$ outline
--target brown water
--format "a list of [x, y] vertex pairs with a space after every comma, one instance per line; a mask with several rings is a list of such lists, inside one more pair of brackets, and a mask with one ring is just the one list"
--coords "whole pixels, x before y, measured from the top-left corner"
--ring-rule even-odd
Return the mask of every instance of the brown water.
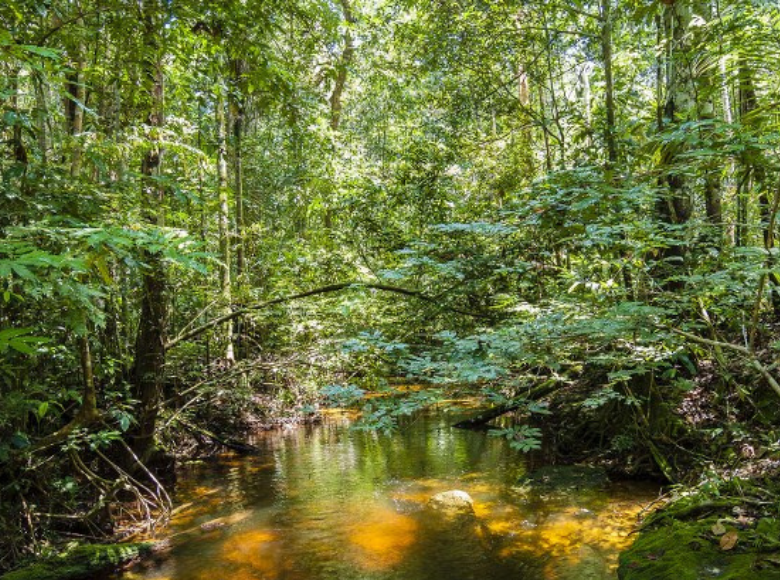
[[[390, 436], [350, 431], [345, 419], [334, 418], [319, 426], [262, 434], [255, 442], [263, 453], [252, 457], [224, 457], [186, 467], [180, 473], [176, 500], [180, 507], [170, 529], [174, 549], [158, 562], [146, 562], [145, 569], [123, 573], [121, 580], [505, 580], [601, 580], [615, 577], [617, 554], [630, 543], [638, 512], [656, 497], [656, 488], [644, 485], [613, 484], [609, 489], [552, 497], [523, 493], [513, 487], [525, 470], [522, 456], [508, 448], [506, 442], [481, 433], [454, 429], [445, 415], [430, 415]], [[449, 519], [425, 506], [437, 492], [456, 489], [466, 491], [473, 497], [476, 518]]]

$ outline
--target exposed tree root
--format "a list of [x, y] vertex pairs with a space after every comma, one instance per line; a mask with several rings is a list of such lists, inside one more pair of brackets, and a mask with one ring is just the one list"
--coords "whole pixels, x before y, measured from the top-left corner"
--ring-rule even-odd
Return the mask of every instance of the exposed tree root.
[[175, 421], [179, 423], [193, 434], [203, 436], [217, 444], [242, 454], [248, 455], [259, 454], [261, 450], [255, 446], [228, 438], [224, 438], [206, 429], [194, 425], [179, 417]]

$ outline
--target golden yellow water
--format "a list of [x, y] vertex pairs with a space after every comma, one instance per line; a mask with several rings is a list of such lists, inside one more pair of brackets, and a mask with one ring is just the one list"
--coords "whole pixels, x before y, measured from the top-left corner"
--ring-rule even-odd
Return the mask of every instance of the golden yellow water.
[[[526, 493], [514, 484], [525, 471], [524, 458], [508, 448], [503, 440], [452, 428], [448, 416], [422, 416], [412, 426], [389, 436], [356, 432], [334, 417], [321, 426], [262, 434], [255, 442], [264, 452], [252, 457], [227, 456], [186, 466], [179, 474], [176, 499], [180, 506], [167, 533], [174, 544], [171, 552], [119, 577], [124, 580], [591, 580], [614, 579], [618, 553], [630, 544], [639, 512], [656, 497], [657, 490], [650, 485], [614, 484], [607, 489], [553, 495]], [[429, 499], [437, 493], [457, 489], [471, 494], [475, 514], [452, 519], [427, 507]]]

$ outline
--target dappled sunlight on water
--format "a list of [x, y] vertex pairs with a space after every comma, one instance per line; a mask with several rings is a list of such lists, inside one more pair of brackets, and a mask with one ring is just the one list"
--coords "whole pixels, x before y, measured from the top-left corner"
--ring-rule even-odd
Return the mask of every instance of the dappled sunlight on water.
[[[612, 579], [618, 552], [628, 546], [641, 508], [654, 499], [656, 491], [649, 486], [626, 485], [554, 496], [530, 495], [515, 485], [524, 471], [522, 459], [501, 440], [451, 428], [444, 416], [419, 418], [413, 426], [388, 437], [347, 430], [343, 418], [312, 428], [272, 432], [258, 436], [255, 444], [264, 451], [257, 457], [226, 456], [213, 461], [194, 463], [180, 472], [176, 499], [179, 506], [169, 533], [174, 545], [169, 555], [123, 576], [123, 580], [381, 580], [547, 580]], [[429, 503], [432, 496], [449, 490], [465, 490], [473, 499], [474, 514], [469, 511], [454, 519], [437, 512]]]
[[[506, 538], [499, 553], [501, 558], [525, 557], [529, 555], [547, 560], [545, 578], [569, 577], [562, 574], [561, 570], [574, 569], [584, 562], [603, 571], [602, 577], [607, 577], [616, 570], [618, 554], [632, 543], [631, 535], [644, 504], [635, 497], [621, 497], [620, 493], [614, 493], [610, 500], [590, 508], [558, 505], [537, 506], [535, 511], [510, 507], [503, 517], [487, 517], [489, 529]], [[653, 493], [648, 488], [644, 493]]]
[[371, 513], [362, 521], [353, 525], [347, 537], [352, 548], [351, 553], [357, 565], [366, 570], [381, 570], [391, 568], [402, 562], [407, 555], [409, 549], [415, 542], [419, 524], [412, 517], [398, 513], [388, 508], [378, 508]]
[[269, 579], [276, 578], [282, 572], [280, 544], [278, 534], [265, 530], [250, 530], [230, 537], [224, 542], [221, 552], [221, 558], [226, 562], [240, 565], [239, 570], [251, 572]]

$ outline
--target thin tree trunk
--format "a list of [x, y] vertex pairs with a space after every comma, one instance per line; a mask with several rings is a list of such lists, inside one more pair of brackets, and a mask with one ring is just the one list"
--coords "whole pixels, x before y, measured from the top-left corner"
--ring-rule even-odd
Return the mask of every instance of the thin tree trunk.
[[85, 92], [84, 78], [85, 60], [84, 53], [86, 49], [83, 42], [79, 42], [77, 49], [77, 54], [69, 90], [72, 98], [75, 102], [70, 103], [72, 108], [69, 131], [72, 139], [71, 144], [71, 175], [75, 177], [79, 174], [81, 166], [82, 151], [79, 141], [80, 136], [83, 131], [84, 118]]
[[544, 24], [547, 48], [545, 52], [547, 65], [547, 80], [549, 84], [550, 100], [550, 111], [557, 130], [557, 134], [556, 138], [560, 151], [560, 168], [565, 167], [566, 159], [566, 148], [565, 133], [561, 121], [554, 76], [554, 66], [552, 50], [553, 43], [545, 12], [544, 13], [545, 17]]
[[33, 76], [36, 104], [36, 117], [39, 153], [41, 157], [41, 163], [45, 166], [48, 162], [48, 155], [49, 141], [48, 137], [49, 133], [48, 126], [49, 119], [48, 106], [46, 96], [46, 92], [48, 84], [41, 73], [37, 72]]
[[244, 194], [243, 171], [243, 139], [246, 110], [244, 91], [244, 76], [246, 68], [246, 62], [238, 59], [233, 61], [232, 66], [234, 89], [231, 94], [230, 106], [232, 113], [234, 193], [235, 210], [236, 252], [236, 276], [240, 283], [244, 273]]
[[[705, 216], [709, 226], [706, 235], [710, 244], [717, 249], [721, 246], [723, 235], [721, 166], [722, 162], [716, 157], [712, 157], [706, 164], [704, 171], [704, 182]], [[717, 72], [718, 57], [701, 50], [696, 69], [700, 71], [696, 80], [698, 100], [699, 119], [703, 121], [714, 121], [716, 117], [716, 99], [719, 87]], [[702, 131], [702, 137], [704, 141], [712, 141], [714, 137], [712, 128], [705, 124]], [[706, 40], [703, 36], [702, 28], [697, 28], [699, 32], [695, 33], [696, 44], [703, 46]], [[709, 20], [713, 20], [712, 6], [708, 5], [707, 15]]]
[[550, 141], [549, 132], [547, 126], [547, 119], [545, 111], [545, 104], [543, 96], [543, 91], [539, 90], [540, 121], [542, 125], [543, 140], [545, 148], [545, 166], [548, 172], [553, 170], [554, 162]]
[[[336, 65], [336, 77], [330, 97], [330, 127], [333, 132], [338, 132], [341, 123], [343, 104], [343, 94], [347, 83], [349, 68], [352, 64], [355, 54], [355, 45], [351, 29], [356, 20], [349, 0], [339, 0], [343, 13], [345, 25], [342, 54]], [[324, 226], [328, 231], [333, 227], [333, 210], [327, 202], [324, 217]]]
[[618, 162], [618, 152], [616, 138], [616, 121], [614, 91], [612, 45], [612, 19], [611, 0], [601, 0], [602, 38], [602, 59], [604, 68], [605, 84], [605, 109], [606, 123], [604, 136], [607, 149], [607, 157], [606, 170], [611, 171]]
[[[660, 74], [657, 80], [665, 80], [664, 91], [659, 86], [659, 93], [665, 92], [663, 111], [659, 118], [660, 131], [675, 127], [682, 122], [689, 120], [694, 113], [695, 97], [690, 71], [685, 62], [690, 49], [688, 33], [693, 8], [686, 2], [676, 2], [671, 5], [665, 5], [662, 21], [666, 48], [665, 79]], [[656, 218], [661, 225], [678, 226], [687, 223], [691, 217], [693, 206], [689, 180], [682, 168], [680, 155], [683, 151], [684, 144], [678, 141], [662, 143], [660, 154], [659, 191], [656, 201]], [[662, 286], [671, 291], [679, 291], [683, 284], [676, 275], [684, 265], [686, 253], [683, 244], [671, 243], [661, 251], [655, 274]]]
[[[218, 221], [219, 244], [222, 261], [220, 282], [221, 286], [221, 299], [223, 315], [232, 312], [232, 282], [231, 269], [232, 261], [230, 236], [231, 238], [227, 161], [226, 126], [224, 87], [218, 87], [215, 108], [217, 135], [217, 182], [219, 210]], [[235, 361], [233, 338], [233, 323], [226, 323], [223, 329], [223, 335], [225, 350], [225, 359], [230, 364]]]
[[[682, 1], [665, 7], [664, 23], [669, 45], [666, 67], [666, 94], [662, 124], [673, 126], [689, 115], [694, 102], [693, 89], [689, 71], [684, 62], [685, 54], [689, 48], [686, 41], [686, 36], [692, 16], [692, 8]], [[675, 166], [679, 160], [680, 143], [670, 143], [663, 145], [661, 153], [661, 164], [664, 174], [661, 182], [666, 191], [659, 196], [657, 211], [662, 222], [669, 224], [684, 224], [691, 218], [692, 204], [688, 184], [682, 172]], [[667, 257], [679, 254], [679, 248], [670, 248]]]
[[517, 13], [515, 19], [515, 24], [518, 40], [517, 85], [517, 97], [520, 107], [520, 122], [522, 127], [520, 148], [521, 152], [521, 166], [524, 171], [526, 179], [531, 180], [535, 173], [533, 117], [530, 111], [532, 102], [529, 75], [526, 64], [526, 55], [522, 43], [522, 38], [525, 33], [522, 27], [523, 23], [527, 17], [525, 10], [521, 8]]
[[356, 21], [349, 0], [340, 0], [346, 26], [344, 37], [344, 45], [341, 57], [337, 65], [337, 72], [333, 90], [330, 99], [331, 113], [330, 126], [333, 131], [337, 131], [340, 127], [342, 107], [343, 107], [342, 98], [346, 85], [349, 68], [353, 62], [355, 51], [355, 46], [353, 37], [350, 28]]
[[[762, 191], [765, 185], [765, 167], [760, 152], [753, 147], [746, 147], [740, 158], [741, 169], [737, 192], [737, 221], [735, 231], [735, 243], [739, 248], [748, 245], [749, 224], [750, 192], [756, 189]], [[739, 121], [746, 128], [756, 123], [754, 116], [757, 108], [757, 97], [753, 80], [752, 71], [746, 60], [742, 59], [738, 64], [738, 83]], [[759, 200], [760, 215], [764, 221], [768, 203], [765, 196]], [[766, 242], [768, 232], [764, 231], [763, 235]]]
[[93, 360], [89, 342], [89, 334], [85, 330], [85, 334], [79, 338], [80, 348], [80, 354], [83, 378], [83, 398], [81, 407], [78, 414], [81, 421], [88, 423], [97, 418], [98, 414], [97, 407], [97, 395], [95, 383]]
[[[243, 139], [245, 126], [246, 106], [246, 86], [245, 77], [247, 66], [246, 61], [239, 59], [234, 59], [231, 64], [231, 73], [233, 77], [233, 89], [230, 94], [229, 99], [232, 122], [232, 142], [235, 216], [235, 232], [236, 280], [240, 286], [244, 282], [245, 261], [244, 256], [244, 192], [243, 169]], [[243, 343], [243, 320], [239, 318], [234, 321], [233, 329], [235, 354], [239, 359], [242, 355]]]
[[[754, 147], [746, 147], [741, 156], [742, 174], [739, 191], [738, 202], [738, 211], [739, 217], [737, 226], [739, 245], [747, 245], [749, 193], [755, 189], [759, 190], [759, 206], [762, 222], [766, 223], [766, 216], [768, 205], [765, 189], [766, 176], [765, 165], [761, 152]], [[747, 62], [743, 59], [739, 64], [738, 74], [739, 86], [739, 105], [740, 123], [746, 128], [753, 126], [759, 121], [755, 117], [758, 106], [757, 96], [753, 79], [753, 73]], [[768, 237], [768, 232], [762, 228], [765, 244]]]
[[27, 150], [24, 143], [23, 136], [20, 105], [19, 104], [19, 80], [22, 71], [20, 67], [14, 67], [11, 72], [10, 77], [10, 106], [14, 116], [14, 120], [12, 128], [12, 136], [10, 142], [12, 157], [16, 163], [26, 166], [28, 162], [28, 157]]

